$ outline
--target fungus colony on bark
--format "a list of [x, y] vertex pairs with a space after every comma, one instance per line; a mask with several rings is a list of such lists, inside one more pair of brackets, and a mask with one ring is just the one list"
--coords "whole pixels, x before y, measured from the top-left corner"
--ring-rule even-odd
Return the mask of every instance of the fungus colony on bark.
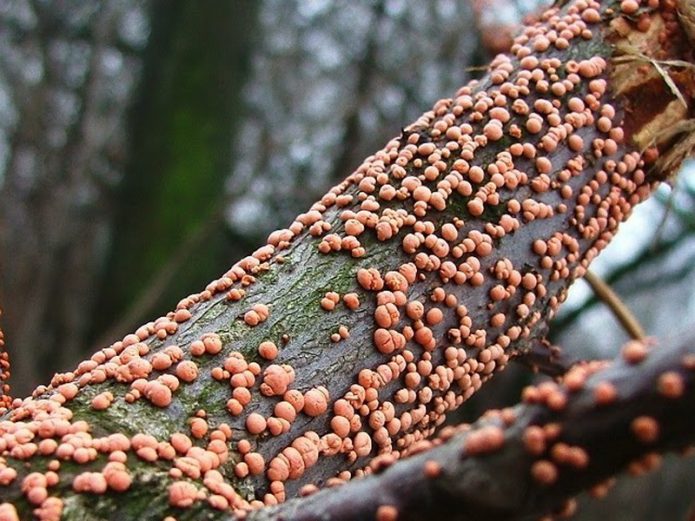
[[[67, 481], [77, 494], [123, 493], [132, 489], [134, 469], [146, 463], [169, 475], [168, 500], [170, 507], [185, 508], [205, 502], [217, 509], [243, 512], [286, 500], [286, 485], [332, 457], [346, 458], [341, 471], [324, 484], [331, 486], [372, 471], [374, 466], [405, 456], [444, 421], [445, 413], [465, 401], [529, 339], [558, 306], [570, 281], [581, 276], [633, 206], [647, 196], [651, 187], [643, 166], [656, 157], [653, 148], [643, 156], [626, 148], [621, 110], [610, 104], [607, 76], [607, 55], [602, 17], [621, 17], [596, 1], [576, 0], [561, 11], [553, 7], [516, 39], [509, 56], [496, 56], [485, 80], [461, 88], [452, 99], [442, 100], [288, 227], [270, 234], [267, 244], [238, 263], [199, 294], [183, 299], [172, 313], [146, 325], [37, 389], [32, 398], [13, 400], [0, 424], [0, 487], [18, 485], [37, 519], [59, 520], [64, 502], [51, 493]], [[243, 308], [237, 321], [247, 330], [262, 328], [274, 312], [274, 302], [258, 302], [253, 289], [258, 277], [282, 267], [307, 242], [314, 245], [313, 256], [343, 255], [351, 259], [354, 285], [347, 291], [326, 290], [316, 299], [316, 311], [328, 321], [337, 310], [346, 310], [325, 343], [326, 349], [341, 349], [359, 319], [350, 324], [344, 317], [368, 308], [373, 320], [373, 365], [363, 367], [344, 391], [320, 385], [296, 387], [303, 367], [282, 358], [289, 335], [258, 341], [252, 353], [230, 350], [221, 331], [207, 331], [191, 342], [171, 343], [183, 323], [196, 321], [199, 306], [216, 302]], [[146, 402], [164, 410], [175, 405], [182, 386], [194, 386], [203, 376], [228, 384], [227, 421], [217, 421], [219, 411], [191, 410], [186, 431], [172, 432], [165, 439], [148, 433], [107, 433], [74, 416], [69, 404], [85, 400], [96, 419], [113, 407]], [[581, 466], [587, 457], [579, 447], [566, 447], [552, 461], [540, 460], [531, 471], [536, 480], [550, 483], [555, 479], [557, 461]], [[493, 426], [469, 438], [466, 451], [487, 452], [502, 446], [505, 437]], [[630, 25], [638, 13], [642, 26], [659, 2], [626, 0], [620, 6]], [[549, 383], [524, 397], [561, 409], [565, 396]], [[636, 418], [632, 430], [646, 441], [658, 434], [658, 425], [648, 418]], [[370, 263], [370, 252], [389, 248], [398, 264], [387, 269]], [[549, 434], [528, 430], [528, 450], [539, 452]], [[18, 519], [14, 505], [0, 504], [0, 521]], [[387, 504], [376, 513], [378, 520], [397, 519], [397, 511]], [[596, 387], [596, 401], [611, 402], [615, 389]], [[267, 440], [285, 435], [282, 450], [264, 450]], [[676, 395], [679, 381], [664, 374], [663, 388]], [[238, 485], [251, 479], [258, 497], [245, 496]], [[22, 464], [35, 459], [45, 462], [23, 476]], [[318, 489], [308, 482], [298, 492], [304, 496]], [[292, 425], [298, 421], [312, 427], [296, 433]], [[438, 465], [427, 465], [426, 475], [438, 476]], [[537, 225], [552, 223], [554, 233]], [[567, 378], [580, 381], [581, 375], [573, 373]], [[515, 264], [518, 257], [533, 261]]]
[[[628, 342], [616, 360], [583, 362], [572, 367], [559, 383], [548, 381], [524, 389], [522, 404], [515, 407], [488, 411], [476, 423], [445, 427], [433, 438], [419, 442], [411, 447], [411, 458], [396, 463], [392, 454], [380, 454], [370, 464], [376, 475], [292, 504], [286, 509], [274, 508], [258, 519], [284, 519], [283, 514], [297, 521], [306, 521], [318, 518], [345, 521], [354, 519], [397, 520], [446, 519], [461, 512], [471, 519], [535, 518], [545, 521], [567, 517], [576, 511], [576, 502], [571, 496], [586, 488], [592, 497], [603, 497], [614, 483], [613, 474], [620, 468], [626, 468], [631, 475], [639, 475], [659, 467], [663, 450], [692, 450], [692, 425], [688, 420], [663, 422], [667, 418], [683, 418], [692, 414], [695, 368], [695, 347], [690, 337], [681, 344], [656, 345], [654, 340]], [[595, 419], [605, 413], [602, 420]]]

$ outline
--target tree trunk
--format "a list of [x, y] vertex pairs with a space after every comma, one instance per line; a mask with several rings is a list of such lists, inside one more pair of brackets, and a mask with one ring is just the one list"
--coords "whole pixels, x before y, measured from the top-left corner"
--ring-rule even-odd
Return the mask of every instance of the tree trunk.
[[[127, 333], [152, 314], [161, 313], [170, 308], [180, 295], [194, 291], [222, 269], [230, 249], [224, 226], [225, 181], [232, 165], [231, 146], [241, 111], [241, 96], [249, 65], [248, 57], [255, 33], [255, 2], [228, 3], [211, 1], [195, 2], [154, 1], [150, 7], [152, 30], [144, 60], [142, 81], [129, 120], [131, 159], [126, 170], [117, 206], [120, 210], [114, 228], [113, 254], [105, 271], [98, 301], [98, 311], [92, 331], [93, 339], [110, 341]], [[192, 247], [184, 247], [192, 241], [206, 245], [206, 256], [192, 256]], [[176, 256], [184, 258], [171, 268]], [[160, 283], [161, 272], [168, 272]]]
[[[64, 518], [129, 519], [179, 519], [222, 518], [353, 477], [370, 472], [372, 458], [397, 459], [415, 451], [455, 409], [512, 359], [542, 344], [548, 324], [570, 285], [609, 241], [632, 208], [690, 152], [689, 105], [673, 93], [678, 88], [690, 99], [693, 83], [690, 48], [671, 5], [651, 8], [624, 1], [619, 8], [578, 0], [546, 14], [516, 40], [511, 57], [498, 56], [483, 79], [459, 90], [453, 99], [443, 99], [286, 229], [270, 235], [267, 245], [241, 261], [202, 292], [183, 299], [174, 312], [144, 326], [34, 393], [34, 399], [15, 403], [0, 427], [8, 451], [5, 470], [0, 471], [5, 508], [28, 518], [35, 502], [45, 508], [62, 506]], [[47, 461], [52, 473], [44, 478], [27, 472], [46, 472]]]

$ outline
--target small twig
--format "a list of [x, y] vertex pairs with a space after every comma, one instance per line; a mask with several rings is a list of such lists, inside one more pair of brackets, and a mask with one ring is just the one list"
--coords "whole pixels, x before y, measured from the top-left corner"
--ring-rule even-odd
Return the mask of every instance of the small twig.
[[646, 334], [640, 323], [626, 305], [619, 297], [601, 278], [588, 269], [584, 278], [596, 295], [603, 303], [607, 305], [628, 335], [635, 340], [641, 340], [645, 338]]
[[464, 68], [465, 73], [466, 72], [483, 72], [487, 71], [488, 67], [486, 66], [469, 66]]
[[630, 53], [613, 58], [613, 61], [617, 63], [629, 62], [633, 61], [654, 62], [662, 66], [695, 69], [695, 64], [682, 60], [658, 60], [650, 58], [631, 47], [621, 46], [621, 51]]

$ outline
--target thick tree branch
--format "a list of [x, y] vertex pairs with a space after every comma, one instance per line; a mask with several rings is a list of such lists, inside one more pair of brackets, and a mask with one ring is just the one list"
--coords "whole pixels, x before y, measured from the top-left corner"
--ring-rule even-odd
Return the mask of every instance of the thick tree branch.
[[633, 341], [626, 345], [621, 356], [605, 368], [577, 367], [569, 373], [564, 386], [547, 383], [525, 390], [526, 403], [511, 409], [489, 412], [474, 425], [445, 429], [441, 438], [421, 444], [415, 451], [421, 453], [389, 466], [389, 457], [374, 460], [370, 466], [377, 474], [249, 515], [247, 521], [307, 521], [317, 519], [328, 521], [372, 520], [425, 521], [433, 519], [468, 520], [522, 520], [562, 511], [574, 495], [598, 485], [626, 469], [636, 474], [651, 469], [658, 463], [657, 454], [686, 448], [695, 442], [695, 336], [649, 345]]

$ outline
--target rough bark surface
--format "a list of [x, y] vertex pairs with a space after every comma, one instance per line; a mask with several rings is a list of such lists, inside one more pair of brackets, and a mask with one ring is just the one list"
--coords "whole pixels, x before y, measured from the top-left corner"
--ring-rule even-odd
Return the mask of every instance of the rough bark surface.
[[695, 348], [691, 338], [657, 343], [632, 341], [624, 346], [621, 357], [612, 362], [580, 364], [571, 371], [560, 385], [549, 382], [525, 390], [525, 404], [499, 411], [490, 411], [475, 424], [444, 429], [438, 438], [421, 446], [420, 454], [391, 465], [388, 458], [371, 462], [375, 475], [317, 493], [309, 498], [291, 500], [277, 507], [250, 514], [248, 521], [282, 520], [305, 521], [319, 519], [327, 521], [378, 519], [377, 511], [397, 512], [398, 521], [414, 521], [434, 519], [469, 520], [511, 520], [536, 519], [550, 513], [570, 512], [575, 508], [569, 500], [580, 491], [589, 490], [598, 498], [605, 493], [613, 476], [625, 468], [635, 475], [657, 468], [661, 462], [658, 453], [690, 447], [695, 437], [692, 420], [695, 409], [693, 405]]
[[[397, 459], [416, 451], [444, 420], [448, 411], [459, 406], [509, 361], [542, 341], [548, 324], [570, 285], [611, 239], [621, 221], [691, 149], [685, 134], [669, 132], [691, 114], [673, 89], [691, 96], [693, 67], [663, 62], [692, 58], [672, 5], [649, 2], [598, 3], [579, 0], [549, 11], [517, 38], [509, 56], [497, 56], [484, 79], [461, 88], [453, 98], [441, 100], [287, 228], [271, 234], [266, 244], [200, 293], [183, 299], [174, 312], [144, 326], [36, 391], [31, 399], [14, 401], [0, 425], [5, 460], [0, 475], [3, 508], [24, 518], [61, 512], [64, 518], [123, 519], [203, 519], [234, 515], [370, 472], [373, 457]], [[656, 103], [642, 99], [646, 88]]]

